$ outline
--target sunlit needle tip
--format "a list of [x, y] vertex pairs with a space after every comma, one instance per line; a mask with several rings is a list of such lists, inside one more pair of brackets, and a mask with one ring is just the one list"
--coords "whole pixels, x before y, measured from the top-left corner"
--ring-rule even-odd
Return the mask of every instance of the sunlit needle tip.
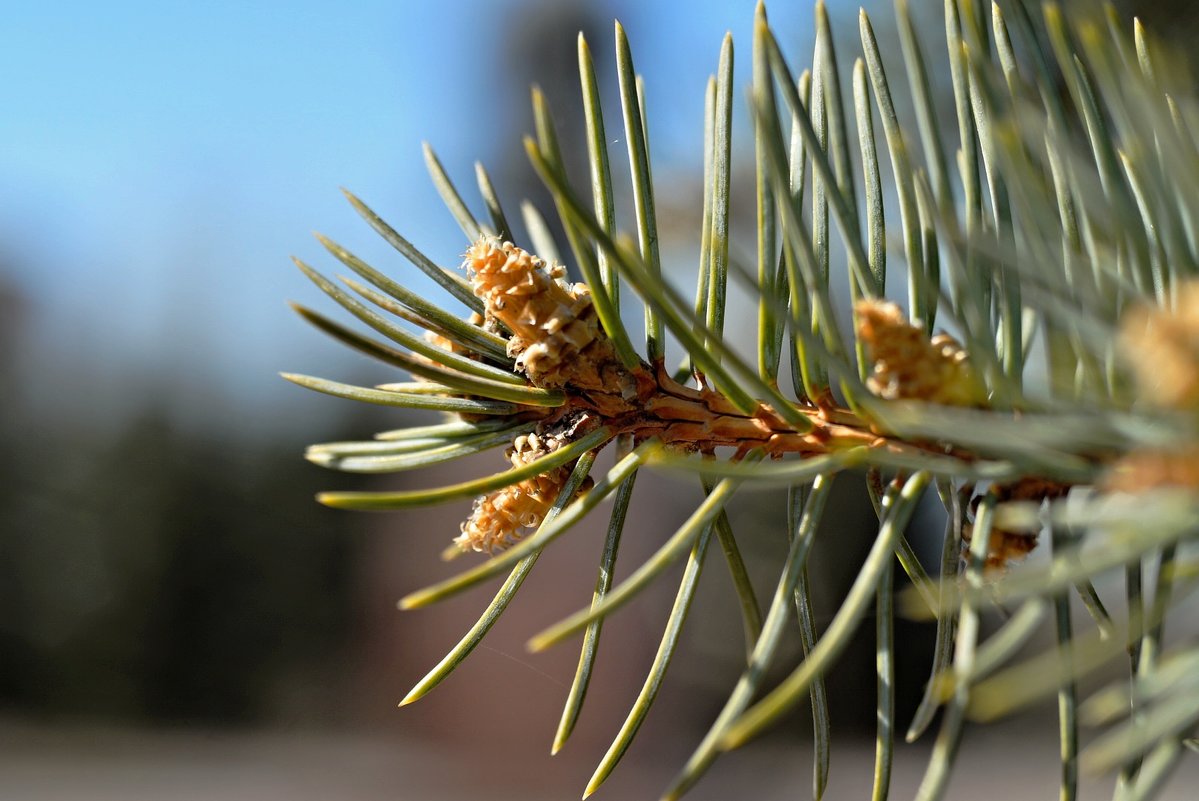
[[526, 644], [526, 650], [532, 653], [537, 653], [542, 651], [549, 647], [554, 642], [546, 637], [542, 636], [531, 638]]
[[748, 737], [737, 729], [733, 729], [720, 740], [718, 747], [721, 751], [729, 751], [737, 749], [744, 745], [748, 741]]

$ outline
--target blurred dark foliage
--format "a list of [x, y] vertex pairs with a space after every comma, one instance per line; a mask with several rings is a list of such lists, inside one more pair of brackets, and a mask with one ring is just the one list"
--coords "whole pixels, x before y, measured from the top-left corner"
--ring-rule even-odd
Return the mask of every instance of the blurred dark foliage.
[[351, 636], [351, 579], [356, 538], [346, 529], [361, 522], [318, 507], [311, 499], [314, 491], [338, 483], [301, 460], [295, 443], [246, 445], [238, 432], [253, 424], [232, 410], [211, 409], [212, 420], [227, 420], [228, 425], [181, 426], [167, 397], [167, 377], [143, 396], [140, 409], [123, 411], [114, 424], [94, 415], [68, 420], [50, 416], [14, 393], [24, 315], [19, 299], [10, 292], [1, 299], [0, 378], [0, 462], [0, 702], [11, 711], [188, 722], [249, 722], [305, 708], [319, 715], [320, 688]]

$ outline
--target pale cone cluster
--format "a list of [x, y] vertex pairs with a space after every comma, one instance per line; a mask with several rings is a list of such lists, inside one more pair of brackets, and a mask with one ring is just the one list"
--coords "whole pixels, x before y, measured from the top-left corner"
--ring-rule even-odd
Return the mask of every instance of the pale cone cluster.
[[569, 385], [582, 390], [600, 390], [612, 386], [604, 368], [616, 364], [613, 348], [600, 326], [587, 286], [564, 281], [565, 270], [559, 265], [552, 265], [511, 243], [484, 236], [474, 243], [465, 255], [465, 263], [476, 293], [485, 303], [486, 315], [503, 323], [512, 332], [507, 352], [536, 387], [557, 388]]
[[[1179, 287], [1170, 307], [1141, 306], [1132, 309], [1124, 316], [1119, 337], [1120, 350], [1134, 377], [1139, 399], [1160, 407], [1195, 414], [1199, 411], [1199, 281], [1192, 281]], [[1112, 465], [1102, 481], [1106, 490], [1133, 493], [1159, 488], [1180, 488], [1199, 489], [1199, 444], [1183, 443], [1176, 447], [1144, 449], [1127, 454]]]
[[1199, 410], [1199, 280], [1180, 287], [1175, 298], [1175, 308], [1137, 307], [1126, 314], [1121, 327], [1119, 342], [1123, 354], [1134, 375], [1141, 397], [1163, 407], [1184, 410]]
[[953, 406], [976, 406], [985, 404], [985, 395], [968, 362], [968, 354], [950, 335], [942, 333], [929, 338], [922, 327], [909, 322], [897, 304], [879, 300], [862, 300], [855, 307], [860, 338], [868, 346], [873, 368], [867, 381], [869, 390], [887, 400], [920, 400]]
[[[997, 570], [1005, 568], [1011, 563], [1021, 561], [1036, 548], [1039, 539], [1036, 532], [1014, 531], [993, 528], [990, 535], [985, 565], [988, 570]], [[972, 540], [973, 527], [967, 524], [963, 529], [963, 541], [968, 543]]]
[[[880, 300], [862, 300], [855, 307], [859, 336], [866, 345], [873, 363], [867, 384], [871, 392], [887, 400], [917, 400], [953, 406], [986, 406], [986, 393], [970, 366], [967, 353], [954, 338], [942, 332], [930, 338], [923, 328], [910, 322], [897, 304]], [[1011, 562], [1022, 559], [1038, 545], [1035, 533], [1010, 531], [996, 528], [991, 532], [986, 563], [989, 569], [1003, 568]], [[1065, 491], [1059, 486], [1032, 481], [1018, 483], [1000, 489], [1002, 500], [1045, 500]], [[966, 525], [962, 538], [969, 543], [972, 533], [972, 526]]]
[[1133, 493], [1158, 488], [1182, 488], [1199, 490], [1199, 446], [1190, 445], [1177, 450], [1143, 450], [1130, 453], [1115, 463], [1105, 476], [1103, 486], [1109, 490]]
[[[525, 532], [540, 525], [569, 476], [570, 467], [562, 466], [476, 499], [472, 514], [461, 526], [461, 533], [454, 541], [461, 550], [490, 553], [505, 549], [523, 537]], [[531, 434], [518, 436], [506, 454], [513, 467], [520, 467], [537, 458], [547, 455], [565, 444], [564, 438]]]
[[[568, 387], [582, 391], [623, 392], [629, 381], [601, 327], [587, 286], [566, 282], [564, 268], [544, 260], [508, 242], [484, 235], [467, 250], [464, 263], [475, 294], [485, 302], [485, 316], [473, 321], [497, 332], [508, 329], [507, 353], [533, 386], [548, 388]], [[492, 552], [505, 549], [542, 522], [568, 478], [573, 465], [566, 464], [479, 498], [455, 542], [464, 551]], [[558, 449], [569, 441], [567, 433], [551, 435], [533, 433], [516, 439], [506, 455], [515, 468]]]
[[[1011, 563], [1024, 559], [1038, 545], [1038, 533], [1034, 531], [1011, 531], [998, 526], [993, 526], [990, 534], [986, 564], [987, 569], [1003, 569]], [[1038, 478], [1028, 478], [996, 488], [999, 503], [1013, 501], [1038, 503], [1063, 497], [1069, 492], [1069, 485]], [[963, 530], [963, 541], [970, 543], [973, 533], [973, 525], [967, 524]]]

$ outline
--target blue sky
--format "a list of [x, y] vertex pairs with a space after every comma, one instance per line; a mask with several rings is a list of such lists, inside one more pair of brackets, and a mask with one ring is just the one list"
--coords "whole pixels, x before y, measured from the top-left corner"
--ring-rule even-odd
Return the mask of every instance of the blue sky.
[[[277, 370], [318, 371], [340, 352], [293, 318], [283, 302], [289, 298], [321, 303], [287, 259], [293, 253], [334, 271], [309, 234], [319, 228], [386, 270], [411, 276], [402, 261], [362, 225], [340, 196], [338, 186], [349, 186], [438, 261], [451, 265], [466, 244], [426, 180], [419, 142], [429, 139], [454, 177], [469, 182], [474, 159], [524, 158], [522, 153], [498, 154], [488, 142], [487, 121], [506, 81], [495, 60], [508, 24], [528, 12], [528, 2], [444, 0], [434, 3], [156, 3], [146, 2], [18, 4], [5, 10], [7, 35], [0, 61], [0, 276], [19, 287], [34, 308], [37, 341], [53, 353], [84, 352], [98, 390], [117, 399], [128, 385], [113, 376], [187, 367], [190, 375], [251, 406], [278, 398]], [[738, 83], [747, 81], [751, 1], [641, 4], [620, 0], [602, 7], [626, 23], [639, 69], [646, 75], [655, 156], [670, 166], [699, 168], [703, 86], [727, 28], [737, 39]], [[805, 3], [777, 3], [771, 18], [785, 42], [810, 42], [810, 7]], [[847, 4], [831, 3], [834, 20], [856, 26]], [[47, 385], [64, 379], [47, 367]]]

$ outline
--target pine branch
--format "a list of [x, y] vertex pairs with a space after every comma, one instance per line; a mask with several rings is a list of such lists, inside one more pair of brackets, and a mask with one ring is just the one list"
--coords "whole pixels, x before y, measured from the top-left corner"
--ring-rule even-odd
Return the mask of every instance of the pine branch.
[[[914, 741], [945, 708], [919, 798], [942, 799], [968, 725], [1056, 696], [1061, 721], [1061, 798], [1075, 798], [1079, 770], [1119, 772], [1118, 798], [1142, 800], [1161, 790], [1199, 724], [1199, 641], [1165, 639], [1166, 622], [1199, 585], [1199, 570], [1186, 553], [1199, 533], [1199, 158], [1193, 98], [1168, 93], [1173, 77], [1146, 30], [1044, 4], [1039, 22], [1023, 2], [993, 5], [987, 18], [979, 0], [945, 0], [945, 49], [939, 60], [898, 0], [899, 44], [880, 42], [865, 11], [859, 18], [860, 53], [847, 53], [822, 2], [815, 3], [816, 43], [810, 70], [794, 71], [759, 5], [755, 15], [749, 117], [753, 125], [756, 270], [742, 268], [730, 244], [735, 154], [733, 41], [727, 36], [707, 89], [701, 253], [693, 303], [664, 280], [645, 94], [625, 30], [616, 25], [617, 70], [632, 186], [625, 196], [613, 184], [598, 85], [589, 46], [578, 40], [586, 143], [560, 143], [546, 98], [533, 92], [536, 137], [526, 139], [526, 153], [548, 189], [586, 283], [569, 283], [541, 210], [522, 204], [527, 239], [514, 230], [485, 169], [475, 166], [485, 217], [475, 215], [429, 146], [425, 156], [434, 184], [470, 243], [462, 274], [438, 266], [351, 194], [349, 200], [373, 229], [467, 308], [465, 319], [433, 304], [323, 237], [329, 253], [375, 287], [346, 280], [369, 307], [299, 260], [299, 268], [337, 304], [390, 342], [380, 342], [306, 307], [296, 310], [315, 327], [387, 365], [375, 389], [285, 373], [293, 383], [340, 398], [451, 414], [452, 421], [385, 432], [370, 441], [314, 444], [306, 455], [319, 466], [355, 472], [403, 471], [508, 445], [505, 470], [442, 488], [376, 493], [325, 493], [320, 501], [344, 508], [391, 509], [476, 497], [455, 548], [489, 553], [487, 560], [404, 598], [405, 609], [433, 603], [508, 570], [509, 578], [467, 636], [402, 702], [415, 701], [460, 664], [509, 604], [542, 551], [616, 495], [592, 602], [530, 641], [537, 650], [583, 633], [579, 664], [552, 750], [560, 750], [579, 719], [605, 618], [686, 556], [686, 568], [653, 665], [623, 727], [587, 787], [593, 792], [625, 754], [666, 679], [713, 531], [730, 563], [747, 637], [747, 665], [717, 719], [665, 796], [681, 797], [724, 750], [742, 745], [809, 696], [817, 714], [816, 796], [827, 786], [829, 737], [824, 679], [869, 608], [877, 612], [878, 727], [873, 798], [887, 797], [897, 725]], [[845, 600], [822, 632], [812, 623], [806, 562], [834, 475], [865, 471], [879, 517], [878, 535]], [[637, 472], [644, 468], [699, 475], [708, 491], [684, 523], [620, 583], [611, 576]], [[789, 486], [790, 546], [763, 620], [725, 509], [739, 488]], [[938, 618], [932, 673], [914, 721], [894, 720], [894, 613]], [[904, 531], [934, 479], [948, 518], [938, 582], [924, 574]], [[725, 338], [730, 276], [753, 292], [757, 346], [751, 364]], [[784, 682], [753, 703], [785, 638], [800, 640], [806, 657]], [[1130, 679], [1080, 701], [1078, 679], [1131, 654]], [[1093, 586], [1098, 577], [1123, 571], [1129, 582], [1123, 615], [1109, 615]], [[621, 286], [638, 295], [645, 313], [645, 351], [640, 353], [621, 316]], [[580, 194], [565, 177], [563, 147], [587, 147], [591, 192]], [[1052, 649], [1012, 664], [1019, 646], [1049, 624], [1056, 634]], [[588, 475], [598, 451], [619, 441], [617, 464], [593, 481]], [[996, 605], [1015, 614], [988, 638], [979, 622]], [[1021, 564], [1047, 530], [1053, 551], [1041, 564]], [[1069, 614], [1077, 594], [1099, 626], [1077, 626]], [[912, 590], [892, 592], [893, 557], [914, 580]], [[888, 277], [903, 273], [906, 308], [887, 298]], [[929, 75], [948, 72], [953, 96], [939, 103]], [[682, 370], [667, 370], [667, 333], [682, 345]], [[1079, 725], [1110, 727], [1079, 753]], [[636, 238], [615, 226], [621, 203], [632, 208]], [[885, 54], [900, 48], [904, 71], [889, 76]], [[783, 625], [794, 603], [801, 621], [798, 633]], [[943, 139], [942, 115], [957, 125], [953, 138]], [[913, 119], [895, 96], [914, 99]]]

